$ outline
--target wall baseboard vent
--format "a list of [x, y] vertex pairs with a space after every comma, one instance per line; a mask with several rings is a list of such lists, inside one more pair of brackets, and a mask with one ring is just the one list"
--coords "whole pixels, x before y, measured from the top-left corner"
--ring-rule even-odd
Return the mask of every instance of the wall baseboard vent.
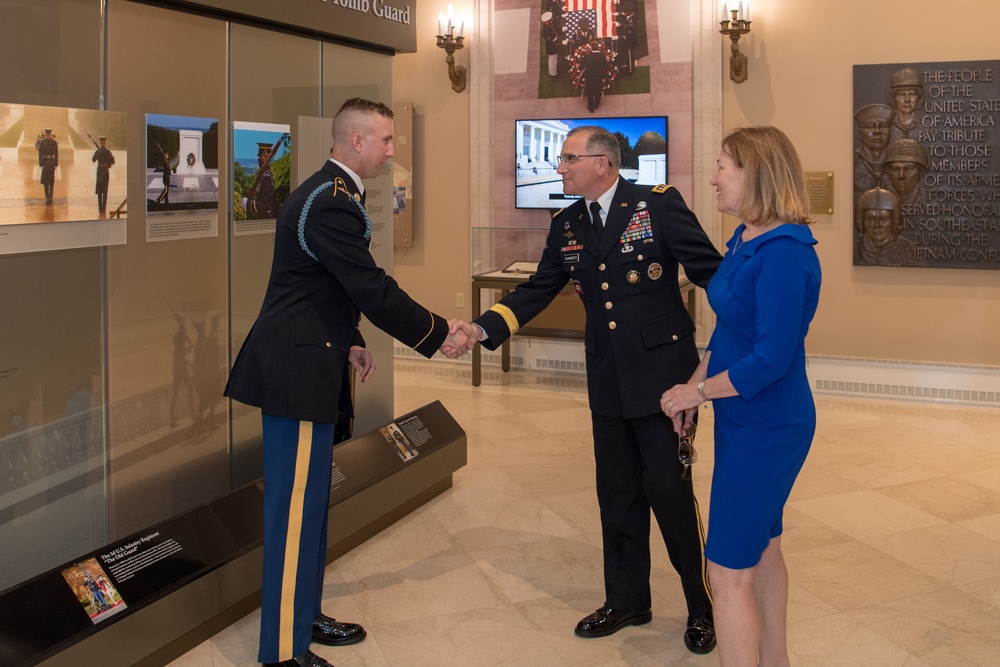
[[1000, 367], [868, 359], [821, 356], [811, 356], [807, 358], [808, 374], [815, 393], [835, 395], [865, 396], [888, 399], [1000, 407]]
[[[1000, 408], [1000, 366], [928, 363], [812, 355], [807, 357], [807, 371], [811, 386], [816, 394], [875, 398]], [[540, 369], [582, 374], [586, 372], [584, 347], [581, 342], [515, 337], [511, 343], [511, 369]], [[501, 363], [501, 353], [482, 350], [483, 371], [498, 369]], [[396, 344], [396, 358], [407, 359], [424, 359], [411, 349]], [[437, 354], [433, 359], [456, 364], [471, 364], [469, 354], [455, 362]]]

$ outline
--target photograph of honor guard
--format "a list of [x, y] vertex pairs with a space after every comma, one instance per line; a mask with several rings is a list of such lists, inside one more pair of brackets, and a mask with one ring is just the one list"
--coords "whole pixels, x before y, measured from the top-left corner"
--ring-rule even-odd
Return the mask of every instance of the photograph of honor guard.
[[[475, 320], [487, 337], [482, 346], [493, 351], [543, 310], [571, 279], [586, 310], [585, 347], [589, 402], [592, 415], [598, 501], [601, 513], [606, 597], [602, 607], [578, 623], [576, 635], [597, 638], [651, 620], [650, 563], [650, 509], [656, 517], [673, 565], [681, 577], [689, 614], [685, 641], [691, 651], [708, 652], [715, 646], [710, 591], [705, 574], [702, 527], [691, 480], [682, 480], [677, 435], [658, 405], [661, 394], [676, 383], [686, 381], [700, 362], [693, 335], [696, 330], [678, 288], [678, 263], [693, 283], [706, 287], [722, 259], [675, 187], [635, 185], [620, 177], [620, 147], [617, 139], [602, 127], [586, 126], [573, 129], [566, 137], [558, 169], [565, 192], [582, 198], [554, 215], [536, 274]], [[592, 206], [600, 205], [599, 220], [592, 221]]]
[[110, 169], [115, 163], [115, 159], [112, 153], [106, 146], [107, 139], [104, 135], [99, 138], [99, 144], [92, 157], [92, 162], [97, 163], [95, 187], [95, 194], [97, 194], [99, 213], [106, 213], [107, 203], [107, 197], [110, 179]]
[[38, 143], [38, 161], [40, 169], [40, 182], [43, 186], [46, 204], [53, 204], [54, 194], [55, 173], [58, 166], [58, 144], [51, 128], [44, 128], [44, 136]]
[[169, 192], [171, 181], [172, 166], [169, 153], [165, 151], [163, 154], [162, 167], [162, 174], [161, 178], [163, 186], [163, 189], [156, 199], [157, 203], [169, 204]]
[[265, 498], [261, 633], [258, 659], [264, 664], [325, 666], [329, 663], [308, 650], [312, 641], [338, 646], [362, 640], [366, 634], [359, 624], [338, 622], [322, 614], [321, 608], [334, 426], [350, 407], [349, 366], [354, 367], [363, 383], [375, 367], [357, 327], [361, 313], [377, 327], [428, 358], [445, 343], [451, 350], [460, 347], [449, 334], [449, 322], [412, 300], [370, 255], [371, 222], [366, 212], [363, 180], [377, 176], [393, 153], [393, 110], [380, 103], [357, 98], [346, 101], [333, 120], [331, 159], [291, 193], [278, 214], [271, 273], [262, 308], [235, 361], [225, 392], [231, 399], [262, 408]]

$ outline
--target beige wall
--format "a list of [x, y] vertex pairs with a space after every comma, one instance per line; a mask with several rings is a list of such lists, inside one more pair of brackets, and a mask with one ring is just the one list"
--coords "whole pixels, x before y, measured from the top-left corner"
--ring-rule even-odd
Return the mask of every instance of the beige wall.
[[[852, 266], [852, 67], [860, 64], [997, 59], [989, 26], [1000, 23], [1000, 4], [979, 0], [964, 12], [948, 12], [931, 0], [911, 0], [901, 12], [898, 4], [846, 0], [832, 7], [793, 0], [769, 0], [753, 3], [753, 33], [740, 44], [749, 59], [749, 81], [735, 86], [728, 79], [728, 41], [718, 38], [718, 58], [723, 71], [723, 131], [746, 124], [775, 124], [786, 131], [799, 149], [806, 170], [835, 172], [835, 215], [820, 215], [814, 228], [824, 272], [823, 294], [807, 345], [811, 355], [986, 365], [1000, 365], [1000, 276], [1000, 271], [858, 267]], [[413, 101], [416, 112], [414, 139], [416, 208], [414, 248], [396, 250], [395, 275], [413, 295], [442, 314], [468, 317], [472, 186], [470, 174], [470, 119], [476, 90], [454, 93], [447, 78], [443, 51], [434, 45], [433, 34], [437, 13], [442, 7], [424, 4], [418, 13], [418, 52], [395, 57], [394, 101]], [[456, 5], [456, 13], [472, 13], [472, 0]], [[466, 308], [455, 308], [455, 292], [465, 293]], [[730, 236], [736, 221], [726, 218], [723, 238]], [[469, 65], [469, 48], [457, 55], [459, 64]]]
[[[824, 273], [820, 306], [807, 343], [809, 354], [916, 361], [1000, 365], [1000, 271], [863, 267], [852, 267], [852, 66], [858, 64], [985, 60], [998, 58], [993, 27], [1000, 23], [1000, 4], [989, 0], [963, 2], [961, 12], [934, 0], [912, 0], [904, 4], [861, 0], [842, 0], [836, 4], [781, 0], [754, 1], [750, 41], [740, 44], [749, 58], [749, 81], [735, 86], [728, 78], [728, 40], [719, 39], [724, 70], [723, 131], [747, 124], [773, 124], [785, 130], [798, 148], [806, 170], [835, 172], [835, 214], [819, 216], [814, 229]], [[725, 238], [731, 234], [736, 221], [727, 219]]]
[[[417, 35], [417, 53], [398, 55], [394, 58], [393, 89], [394, 102], [412, 102], [415, 113], [413, 132], [414, 184], [415, 198], [413, 224], [414, 242], [412, 248], [396, 248], [394, 252], [394, 276], [410, 295], [442, 316], [470, 318], [471, 240], [470, 111], [473, 89], [455, 93], [448, 77], [444, 50], [436, 47], [434, 35], [438, 12], [447, 9], [447, 0], [418, 5], [416, 17]], [[471, 17], [474, 13], [472, 0], [454, 2], [455, 15]], [[470, 47], [455, 53], [456, 64], [469, 68]], [[464, 294], [465, 307], [456, 307], [456, 293]], [[467, 22], [466, 29], [470, 42], [477, 38]], [[470, 75], [470, 86], [475, 86], [474, 77]]]

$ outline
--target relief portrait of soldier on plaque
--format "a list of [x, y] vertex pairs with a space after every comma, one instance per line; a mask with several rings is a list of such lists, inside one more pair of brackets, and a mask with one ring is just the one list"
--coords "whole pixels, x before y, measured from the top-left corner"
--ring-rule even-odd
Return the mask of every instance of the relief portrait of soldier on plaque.
[[1000, 112], [1000, 61], [858, 65], [854, 66], [854, 162], [853, 185], [855, 205], [854, 266], [1000, 269], [1000, 169], [995, 158], [1000, 152], [1000, 130], [996, 129]]
[[882, 185], [883, 179], [883, 165], [885, 158], [885, 151], [889, 144], [890, 129], [895, 113], [889, 106], [882, 104], [872, 104], [863, 107], [856, 112], [855, 119], [858, 129], [858, 138], [861, 144], [855, 151], [854, 168], [854, 189], [856, 195]]
[[857, 200], [855, 220], [856, 237], [855, 242], [855, 264], [873, 266], [907, 266], [909, 259], [908, 254], [913, 245], [911, 241], [899, 235], [902, 230], [901, 207], [900, 201], [893, 193], [881, 188], [867, 190]]
[[929, 168], [929, 161], [926, 151], [920, 143], [912, 139], [898, 139], [890, 143], [885, 153], [883, 168], [885, 175], [884, 181], [899, 199], [902, 205], [906, 205], [926, 201], [926, 193], [922, 181]]

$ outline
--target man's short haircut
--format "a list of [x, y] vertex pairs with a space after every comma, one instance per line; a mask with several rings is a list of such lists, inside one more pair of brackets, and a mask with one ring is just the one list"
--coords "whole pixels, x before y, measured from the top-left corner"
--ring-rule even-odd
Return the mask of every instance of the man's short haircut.
[[390, 119], [394, 118], [392, 109], [380, 102], [373, 101], [362, 98], [353, 98], [344, 102], [336, 114], [335, 119], [345, 113], [354, 113], [362, 115], [369, 115], [376, 114]]
[[605, 129], [598, 126], [580, 126], [573, 129], [567, 134], [567, 138], [579, 134], [584, 134], [587, 138], [585, 148], [588, 154], [598, 154], [606, 156], [612, 169], [619, 170], [621, 163], [621, 145], [616, 137]]

